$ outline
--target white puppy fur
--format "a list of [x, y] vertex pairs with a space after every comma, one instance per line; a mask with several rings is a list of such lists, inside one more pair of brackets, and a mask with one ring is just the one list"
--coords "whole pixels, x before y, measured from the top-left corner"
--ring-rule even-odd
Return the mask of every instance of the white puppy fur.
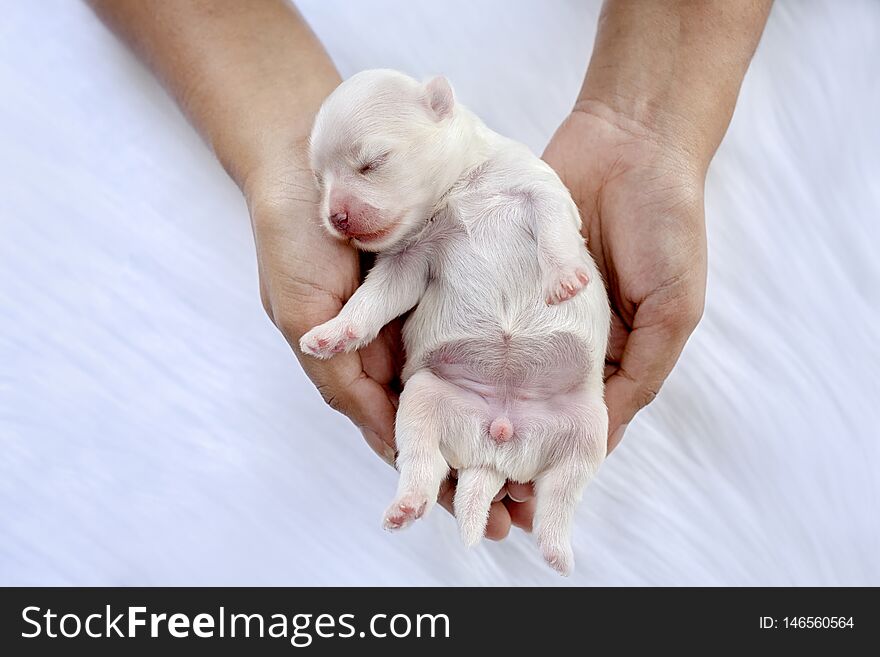
[[302, 336], [302, 352], [320, 358], [360, 348], [373, 340], [385, 324], [413, 308], [402, 331], [407, 357], [396, 424], [398, 492], [383, 521], [387, 529], [400, 529], [430, 510], [450, 467], [459, 470], [454, 506], [464, 543], [472, 546], [485, 532], [490, 503], [506, 480], [535, 483], [536, 502], [535, 531], [542, 554], [551, 566], [565, 575], [572, 571], [571, 521], [582, 491], [606, 455], [607, 414], [603, 398], [603, 368], [609, 328], [609, 308], [604, 286], [581, 237], [579, 212], [557, 174], [525, 147], [489, 130], [475, 115], [456, 102], [450, 85], [442, 76], [423, 84], [392, 70], [370, 70], [351, 77], [328, 96], [315, 121], [310, 144], [311, 163], [322, 194], [321, 216], [329, 232], [361, 249], [379, 252], [372, 270], [338, 315]]

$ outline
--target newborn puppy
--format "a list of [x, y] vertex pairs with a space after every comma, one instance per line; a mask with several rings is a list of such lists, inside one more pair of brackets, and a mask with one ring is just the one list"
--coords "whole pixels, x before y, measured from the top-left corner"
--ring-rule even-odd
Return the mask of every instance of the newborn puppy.
[[402, 331], [407, 356], [396, 424], [398, 491], [383, 520], [386, 529], [401, 529], [430, 510], [451, 467], [459, 471], [454, 507], [464, 542], [471, 546], [483, 537], [491, 501], [506, 480], [535, 483], [537, 542], [546, 561], [563, 575], [572, 571], [571, 522], [583, 489], [606, 455], [607, 413], [603, 398], [603, 369], [610, 319], [605, 289], [581, 236], [578, 210], [556, 173], [525, 147], [489, 130], [475, 115], [455, 101], [450, 85], [442, 76], [423, 84], [392, 70], [370, 70], [351, 77], [327, 97], [311, 133], [310, 156], [322, 195], [320, 214], [330, 233], [362, 250], [378, 252], [374, 267], [338, 315], [302, 336], [301, 351], [322, 359], [369, 344], [385, 324], [414, 307]]

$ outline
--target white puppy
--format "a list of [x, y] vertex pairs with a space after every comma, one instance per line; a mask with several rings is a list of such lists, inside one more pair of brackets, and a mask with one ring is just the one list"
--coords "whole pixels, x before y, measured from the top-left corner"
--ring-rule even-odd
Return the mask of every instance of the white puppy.
[[572, 569], [571, 522], [583, 489], [606, 455], [607, 414], [603, 398], [603, 367], [609, 328], [609, 307], [604, 287], [581, 236], [579, 213], [569, 193], [552, 169], [523, 146], [492, 132], [473, 114], [455, 101], [449, 83], [440, 76], [423, 85], [395, 71], [373, 70], [355, 75], [332, 92], [317, 116], [311, 137], [311, 163], [322, 193], [321, 215], [330, 233], [364, 250], [379, 252], [374, 267], [337, 317], [309, 331], [299, 343], [303, 352], [322, 359], [367, 345], [386, 323], [415, 307], [402, 330], [407, 357], [396, 427], [400, 478], [397, 496], [383, 518], [386, 529], [400, 529], [429, 511], [451, 466], [459, 471], [454, 506], [464, 543], [472, 545], [483, 536], [491, 501], [506, 480], [536, 483], [535, 533], [545, 560], [564, 575]]

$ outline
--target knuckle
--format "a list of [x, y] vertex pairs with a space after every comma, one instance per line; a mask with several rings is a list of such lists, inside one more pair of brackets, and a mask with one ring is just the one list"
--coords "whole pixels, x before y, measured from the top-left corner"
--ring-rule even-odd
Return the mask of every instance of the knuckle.
[[628, 394], [629, 403], [635, 412], [637, 412], [651, 403], [657, 396], [662, 386], [663, 382], [663, 378], [658, 378], [648, 381], [637, 379], [627, 373], [626, 369], [620, 368], [617, 375], [627, 379], [631, 385]]
[[650, 404], [657, 396], [662, 385], [658, 382], [656, 385], [640, 387], [634, 397], [634, 401], [636, 408], [640, 410]]
[[665, 325], [675, 337], [686, 338], [696, 327], [702, 318], [704, 311], [704, 295], [686, 294], [665, 305], [663, 311], [662, 320]]
[[266, 314], [273, 323], [275, 322], [273, 306], [267, 290], [264, 284], [260, 284], [260, 297], [262, 306]]
[[703, 318], [703, 314], [706, 310], [706, 296], [703, 294], [696, 294], [691, 296], [690, 301], [685, 308], [685, 315], [689, 324], [690, 324], [691, 330], [695, 329]]
[[705, 305], [705, 285], [700, 282], [700, 278], [691, 270], [672, 277], [656, 289], [652, 295], [652, 311], [656, 313], [657, 322], [667, 328], [670, 332], [679, 337], [687, 337], [696, 327], [703, 316]]
[[693, 331], [702, 319], [705, 308], [705, 297], [700, 295], [690, 297], [684, 302], [681, 313], [681, 317], [682, 327], [686, 329], [689, 333]]
[[345, 408], [344, 397], [341, 395], [336, 387], [331, 385], [318, 383], [316, 386], [318, 391], [326, 404], [334, 410], [341, 413], [345, 414]]

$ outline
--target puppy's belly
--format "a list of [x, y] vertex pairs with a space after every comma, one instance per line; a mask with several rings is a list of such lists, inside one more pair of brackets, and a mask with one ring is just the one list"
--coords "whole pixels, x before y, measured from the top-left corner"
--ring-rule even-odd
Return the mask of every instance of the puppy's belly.
[[497, 404], [506, 407], [517, 404], [540, 404], [578, 388], [586, 379], [589, 371], [589, 350], [583, 339], [566, 332], [555, 333], [548, 336], [514, 336], [501, 331], [497, 336], [446, 342], [425, 355], [424, 365], [436, 375]]
[[557, 443], [572, 439], [565, 431], [565, 427], [579, 422], [583, 409], [590, 369], [590, 351], [583, 339], [570, 333], [561, 332], [545, 336], [512, 336], [503, 332], [491, 337], [448, 342], [430, 351], [423, 360], [423, 367], [450, 385], [446, 389], [450, 397], [447, 412], [468, 416], [471, 431], [454, 431], [443, 438], [443, 452], [452, 467], [493, 465], [512, 478], [529, 480]]

